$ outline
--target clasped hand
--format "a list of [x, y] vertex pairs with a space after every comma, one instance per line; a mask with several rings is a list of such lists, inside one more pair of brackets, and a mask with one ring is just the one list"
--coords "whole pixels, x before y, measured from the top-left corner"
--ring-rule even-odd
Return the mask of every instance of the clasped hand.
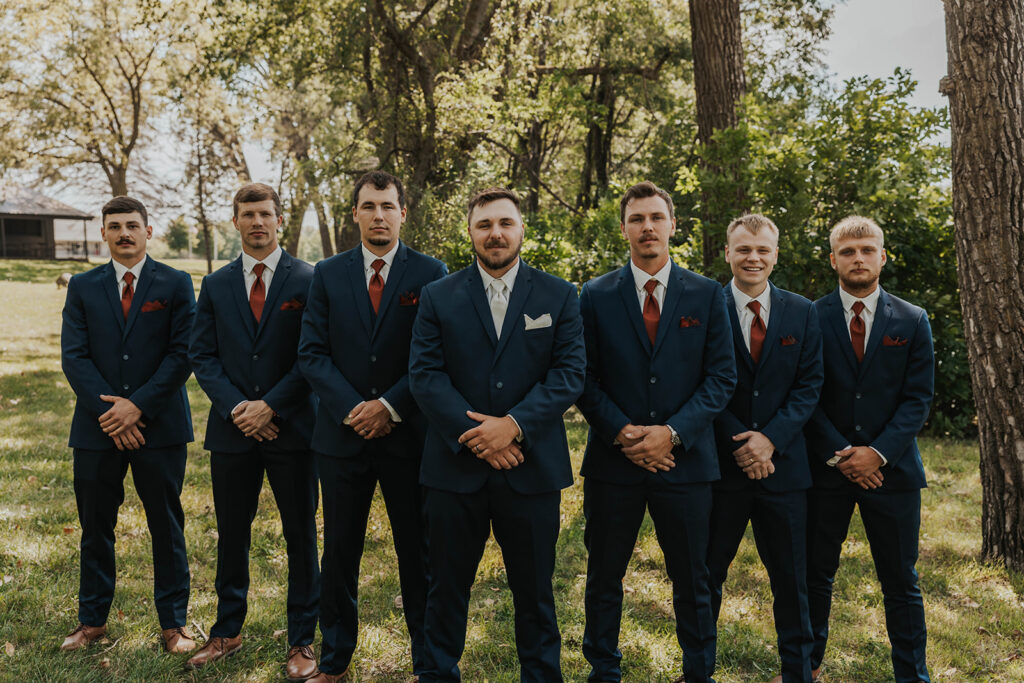
[[666, 425], [640, 426], [628, 424], [620, 430], [616, 440], [622, 447], [623, 454], [634, 464], [652, 473], [669, 470], [675, 467], [671, 432]]
[[518, 425], [510, 416], [498, 417], [467, 411], [467, 416], [481, 424], [466, 431], [457, 440], [472, 451], [478, 459], [486, 460], [494, 469], [510, 469], [519, 465], [525, 460], [522, 451], [515, 441], [520, 431]]
[[246, 401], [238, 405], [232, 413], [232, 419], [234, 423], [246, 437], [251, 437], [259, 441], [269, 441], [278, 437], [279, 427], [271, 421], [274, 416], [274, 410], [263, 400], [255, 400], [253, 401]]
[[103, 432], [112, 438], [118, 450], [136, 450], [146, 443], [141, 431], [146, 425], [141, 422], [142, 412], [133, 402], [124, 397], [107, 395], [99, 395], [102, 401], [114, 404], [105, 412], [99, 416], [98, 420]]
[[733, 436], [732, 440], [736, 442], [741, 441], [747, 441], [742, 446], [733, 452], [736, 463], [749, 478], [755, 480], [763, 479], [774, 473], [775, 469], [772, 459], [775, 451], [774, 445], [770, 439], [760, 432], [754, 431], [746, 431]]
[[854, 446], [834, 453], [841, 458], [837, 467], [848, 480], [857, 484], [866, 489], [875, 489], [881, 486], [884, 478], [880, 470], [883, 463], [879, 454], [873, 449], [867, 446]]
[[358, 435], [367, 440], [383, 437], [390, 433], [396, 424], [392, 420], [391, 412], [378, 398], [358, 404], [347, 416], [348, 424]]

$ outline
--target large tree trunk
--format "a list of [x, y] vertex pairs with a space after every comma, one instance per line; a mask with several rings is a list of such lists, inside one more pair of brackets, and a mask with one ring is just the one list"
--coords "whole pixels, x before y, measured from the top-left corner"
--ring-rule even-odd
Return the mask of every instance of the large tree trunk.
[[978, 411], [981, 479], [983, 491], [982, 552], [987, 557], [1001, 560], [1015, 571], [1024, 571], [1024, 342], [1024, 182], [1024, 8], [1018, 0], [945, 0], [948, 71], [940, 89], [949, 97], [952, 127], [952, 191], [959, 280], [973, 388]]
[[[706, 147], [712, 143], [714, 131], [734, 127], [737, 122], [736, 105], [746, 92], [742, 42], [742, 30], [739, 0], [690, 0], [689, 4], [692, 36], [698, 141]], [[742, 208], [744, 189], [739, 187], [726, 198], [711, 197], [707, 191], [703, 191], [703, 264], [705, 273], [711, 273], [714, 265], [721, 260], [724, 232], [732, 213], [738, 213]], [[723, 174], [736, 175], [734, 169], [711, 167], [704, 170], [712, 175]]]

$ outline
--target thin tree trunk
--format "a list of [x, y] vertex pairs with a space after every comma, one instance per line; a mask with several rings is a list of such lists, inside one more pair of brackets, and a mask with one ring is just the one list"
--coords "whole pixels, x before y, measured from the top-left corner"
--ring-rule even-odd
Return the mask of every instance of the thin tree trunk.
[[948, 70], [940, 89], [949, 97], [952, 128], [952, 191], [959, 280], [973, 389], [977, 406], [980, 443], [980, 470], [983, 493], [982, 552], [987, 557], [1000, 560], [1015, 571], [1024, 571], [1024, 342], [1024, 178], [1024, 9], [1019, 0], [945, 0]]
[[196, 168], [197, 190], [197, 203], [198, 217], [204, 234], [204, 248], [207, 264], [207, 274], [212, 273], [212, 249], [211, 228], [205, 212], [205, 193], [203, 167], [203, 146], [201, 142], [201, 122], [196, 129]]
[[318, 193], [313, 202], [317, 217], [320, 236], [323, 254], [323, 258], [327, 258], [335, 254], [332, 243], [331, 234], [331, 229], [327, 217], [324, 202]]

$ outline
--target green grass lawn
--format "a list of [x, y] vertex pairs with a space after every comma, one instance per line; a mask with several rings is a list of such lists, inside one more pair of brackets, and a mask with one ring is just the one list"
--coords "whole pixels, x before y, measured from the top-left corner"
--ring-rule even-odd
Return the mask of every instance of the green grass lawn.
[[[286, 555], [272, 496], [266, 486], [253, 535], [249, 615], [243, 631], [246, 647], [237, 655], [197, 676], [183, 670], [184, 657], [161, 652], [152, 595], [150, 541], [141, 507], [129, 475], [117, 531], [118, 583], [106, 642], [76, 653], [60, 653], [59, 642], [76, 623], [79, 530], [72, 484], [72, 459], [66, 441], [74, 398], [59, 367], [59, 332], [64, 293], [52, 283], [59, 272], [82, 270], [86, 264], [0, 261], [0, 610], [0, 680], [281, 680], [284, 652]], [[922, 445], [932, 486], [924, 492], [920, 571], [929, 628], [929, 664], [935, 681], [1024, 681], [1024, 613], [1021, 602], [1024, 580], [980, 559], [980, 495], [977, 444], [926, 439]], [[826, 681], [872, 682], [892, 680], [881, 598], [859, 517], [855, 517], [837, 580]], [[667, 681], [679, 675], [681, 663], [662, 558], [649, 519], [644, 524], [625, 583], [627, 591], [621, 644], [626, 681]], [[395, 601], [399, 591], [391, 534], [380, 499], [371, 512], [361, 579], [361, 634], [353, 665], [355, 681], [408, 681], [411, 665], [404, 622]], [[719, 635], [719, 682], [769, 680], [777, 666], [768, 582], [748, 532], [726, 585]], [[193, 588], [189, 616], [194, 631], [207, 631], [215, 619], [216, 525], [210, 488], [208, 455], [200, 446], [209, 404], [193, 379], [188, 384], [198, 442], [190, 445], [183, 500]], [[498, 548], [489, 544], [472, 594], [470, 630], [462, 665], [465, 681], [518, 681], [511, 603]], [[584, 681], [588, 670], [581, 653], [585, 567], [581, 480], [563, 494], [555, 588], [563, 640], [563, 666], [567, 681]], [[570, 443], [577, 471], [585, 438], [585, 424], [573, 413], [568, 419]], [[198, 279], [205, 271], [204, 261], [178, 262]]]

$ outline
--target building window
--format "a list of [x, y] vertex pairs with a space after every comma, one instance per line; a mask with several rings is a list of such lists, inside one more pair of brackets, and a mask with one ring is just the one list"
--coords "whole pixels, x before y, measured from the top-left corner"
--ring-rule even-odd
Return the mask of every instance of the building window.
[[35, 219], [20, 219], [6, 218], [2, 221], [5, 234], [9, 237], [43, 237], [43, 224], [41, 220]]

